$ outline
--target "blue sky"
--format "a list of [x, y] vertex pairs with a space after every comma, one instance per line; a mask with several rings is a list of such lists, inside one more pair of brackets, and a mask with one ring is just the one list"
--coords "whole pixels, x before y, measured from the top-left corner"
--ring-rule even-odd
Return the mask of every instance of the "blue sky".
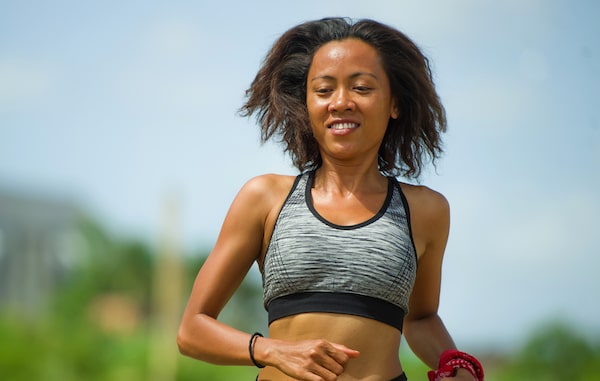
[[159, 231], [161, 202], [174, 196], [181, 207], [181, 235], [186, 248], [211, 247], [230, 202], [245, 181], [263, 172], [296, 173], [275, 143], [261, 146], [255, 122], [237, 116], [244, 94], [269, 46], [280, 33], [299, 22], [326, 16], [373, 18], [397, 27], [412, 37], [432, 60], [438, 89], [448, 113], [449, 131], [446, 136], [446, 152], [436, 171], [427, 172], [421, 181], [446, 195], [452, 207], [452, 228], [445, 261], [441, 313], [459, 343], [513, 345], [540, 322], [559, 315], [600, 336], [600, 253], [599, 246], [600, 224], [600, 100], [600, 3], [592, 1], [542, 0], [475, 1], [304, 1], [300, 2], [194, 1], [7, 1], [0, 3], [0, 187], [72, 198], [119, 235], [136, 235], [154, 242]]

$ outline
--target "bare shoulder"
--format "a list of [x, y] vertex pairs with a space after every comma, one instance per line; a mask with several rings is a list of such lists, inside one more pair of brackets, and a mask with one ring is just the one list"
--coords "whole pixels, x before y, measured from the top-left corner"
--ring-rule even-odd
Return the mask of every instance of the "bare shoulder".
[[251, 178], [246, 182], [245, 187], [250, 187], [250, 188], [263, 191], [268, 189], [290, 186], [292, 185], [296, 178], [296, 176], [290, 175], [286, 175], [269, 173], [256, 176]]
[[260, 252], [258, 259], [259, 267], [262, 268], [262, 264], [267, 247], [279, 212], [295, 181], [296, 176], [273, 174], [264, 174], [252, 178], [246, 182], [239, 194], [238, 198], [244, 199], [245, 209], [248, 210], [248, 214], [254, 215], [258, 224], [261, 226], [261, 234], [262, 240]]
[[427, 247], [434, 243], [435, 246], [442, 247], [444, 246], [448, 236], [450, 221], [450, 216], [449, 203], [444, 195], [426, 186], [401, 183], [401, 188], [407, 199], [409, 206], [413, 237], [419, 256], [425, 252]]
[[402, 189], [408, 201], [411, 213], [422, 214], [429, 216], [434, 216], [440, 213], [446, 215], [449, 210], [449, 203], [445, 196], [441, 193], [426, 186], [420, 185], [415, 185], [404, 183], [400, 183]]
[[287, 195], [295, 180], [296, 176], [275, 174], [264, 174], [262, 175], [256, 176], [250, 179], [245, 183], [240, 192], [246, 194], [251, 197], [266, 200], [273, 198], [280, 198], [283, 194]]
[[263, 174], [250, 179], [243, 185], [236, 198], [236, 202], [243, 206], [247, 213], [255, 216], [264, 223], [267, 223], [273, 214], [277, 212], [285, 200], [295, 180], [296, 176], [273, 174]]
[[251, 259], [257, 258], [265, 241], [266, 234], [271, 228], [274, 217], [284, 201], [294, 181], [294, 176], [275, 175], [269, 174], [254, 177], [248, 180], [242, 187], [236, 196], [230, 207], [223, 224], [213, 252], [224, 253], [248, 253], [247, 257]]

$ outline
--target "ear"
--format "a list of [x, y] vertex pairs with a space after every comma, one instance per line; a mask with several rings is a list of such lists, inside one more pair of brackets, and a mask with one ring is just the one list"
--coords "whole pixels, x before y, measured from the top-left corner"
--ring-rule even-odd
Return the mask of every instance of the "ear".
[[390, 116], [392, 119], [396, 119], [398, 118], [400, 113], [398, 107], [397, 108], [397, 103], [395, 99], [393, 99], [392, 102], [392, 107]]

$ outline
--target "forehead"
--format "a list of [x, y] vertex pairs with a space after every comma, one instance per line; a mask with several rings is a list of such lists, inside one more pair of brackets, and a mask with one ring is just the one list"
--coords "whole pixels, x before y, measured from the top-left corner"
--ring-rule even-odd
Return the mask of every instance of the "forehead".
[[374, 73], [382, 73], [383, 69], [379, 55], [376, 49], [369, 44], [359, 39], [347, 39], [339, 41], [331, 41], [320, 47], [314, 54], [309, 73], [315, 74], [322, 71], [338, 71], [347, 69], [360, 70], [368, 70]]

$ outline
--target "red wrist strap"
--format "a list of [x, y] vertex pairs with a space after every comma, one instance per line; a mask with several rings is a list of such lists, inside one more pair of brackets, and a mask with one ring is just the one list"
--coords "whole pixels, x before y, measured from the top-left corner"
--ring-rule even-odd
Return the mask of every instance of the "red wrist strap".
[[438, 381], [445, 377], [452, 377], [456, 375], [456, 369], [461, 368], [469, 371], [477, 381], [484, 381], [484, 371], [480, 362], [473, 356], [457, 350], [447, 350], [442, 353], [439, 362], [438, 370], [432, 370], [428, 372], [429, 381]]

